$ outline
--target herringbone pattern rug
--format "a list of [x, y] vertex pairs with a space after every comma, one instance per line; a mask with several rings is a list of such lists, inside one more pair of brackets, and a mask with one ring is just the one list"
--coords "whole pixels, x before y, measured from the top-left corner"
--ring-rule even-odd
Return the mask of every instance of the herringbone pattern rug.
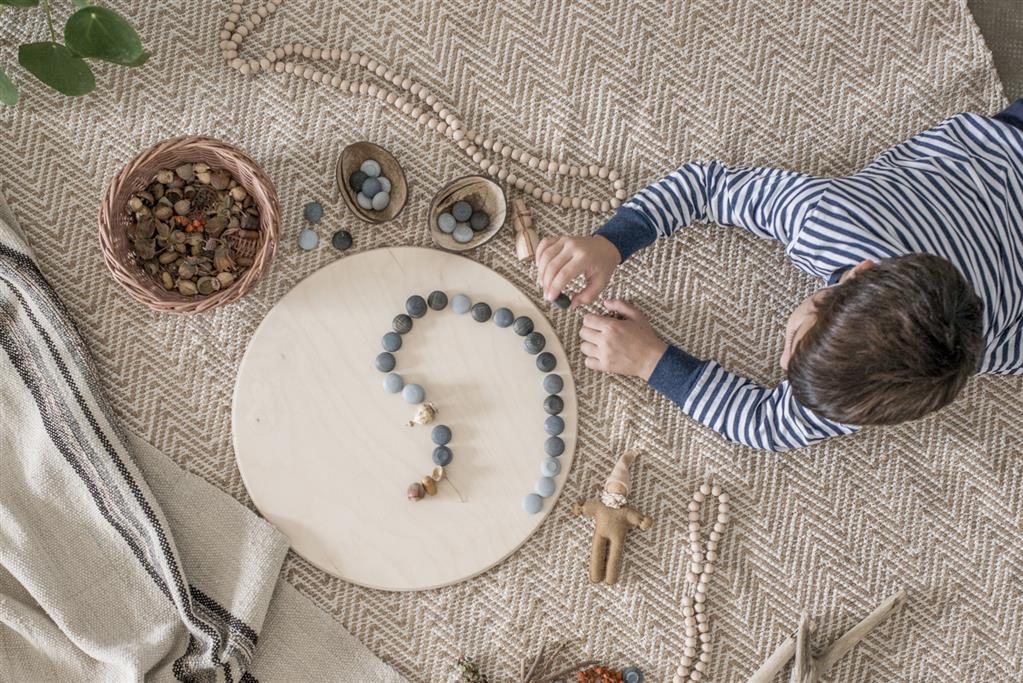
[[[286, 577], [413, 681], [448, 681], [456, 655], [472, 652], [493, 672], [514, 665], [544, 639], [584, 637], [579, 653], [640, 665], [653, 681], [667, 680], [682, 654], [679, 603], [687, 533], [683, 505], [694, 485], [714, 475], [732, 495], [736, 515], [725, 536], [709, 599], [716, 648], [709, 678], [729, 682], [748, 676], [794, 625], [804, 605], [822, 624], [822, 640], [845, 629], [899, 585], [910, 592], [906, 610], [839, 664], [835, 681], [1017, 680], [1023, 665], [1023, 387], [1021, 378], [978, 378], [951, 408], [917, 423], [855, 436], [791, 454], [773, 455], [728, 445], [636, 381], [592, 374], [580, 362], [574, 314], [553, 315], [575, 368], [583, 417], [577, 461], [562, 502], [533, 538], [509, 560], [472, 582], [423, 594], [387, 594], [345, 585], [292, 556]], [[358, 250], [388, 244], [429, 244], [424, 215], [431, 195], [446, 180], [476, 170], [454, 145], [374, 100], [342, 95], [281, 73], [245, 78], [221, 64], [216, 40], [226, 5], [179, 1], [160, 3], [109, 2], [133, 17], [154, 57], [142, 70], [101, 69], [98, 92], [80, 100], [62, 99], [22, 80], [24, 101], [16, 110], [0, 109], [3, 190], [29, 233], [46, 274], [72, 310], [92, 348], [108, 394], [127, 424], [192, 471], [246, 502], [230, 444], [230, 399], [237, 363], [260, 317], [295, 283], [339, 255], [327, 245], [308, 255], [295, 246], [304, 202], [316, 198], [328, 206], [320, 239], [342, 225], [353, 232]], [[1005, 103], [986, 49], [962, 2], [950, 0], [857, 1], [745, 0], [522, 2], [322, 2], [289, 0], [249, 43], [261, 51], [289, 40], [362, 50], [431, 86], [473, 127], [533, 152], [583, 163], [608, 160], [633, 190], [687, 159], [712, 157], [827, 174], [850, 173], [890, 145], [958, 110], [993, 111]], [[283, 195], [284, 242], [270, 275], [243, 302], [208, 314], [183, 318], [148, 313], [122, 295], [104, 269], [95, 236], [97, 201], [110, 176], [129, 158], [158, 139], [187, 132], [208, 133], [240, 145], [263, 164]], [[779, 247], [733, 230], [699, 226], [636, 257], [613, 281], [613, 292], [639, 302], [668, 339], [766, 382], [777, 381], [782, 324], [791, 305], [815, 285], [788, 266]], [[591, 493], [619, 450], [630, 444], [646, 450], [635, 469], [635, 504], [657, 519], [653, 530], [631, 536], [620, 586], [589, 587], [584, 573], [591, 526], [570, 516], [568, 500]], [[401, 159], [412, 182], [412, 200], [397, 224], [367, 227], [345, 212], [333, 189], [333, 166], [342, 145], [364, 138], [384, 144]], [[476, 255], [533, 295], [532, 270], [514, 259], [510, 230]], [[545, 233], [588, 233], [602, 218], [533, 204], [536, 224]], [[44, 39], [45, 25], [8, 11], [0, 28], [0, 61], [12, 65], [15, 42]]]

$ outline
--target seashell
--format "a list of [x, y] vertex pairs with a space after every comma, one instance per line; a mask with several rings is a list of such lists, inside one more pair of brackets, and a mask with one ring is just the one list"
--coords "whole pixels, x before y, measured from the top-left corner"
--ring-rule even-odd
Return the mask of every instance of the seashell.
[[422, 483], [416, 482], [408, 486], [407, 493], [407, 498], [411, 501], [419, 501], [425, 496], [426, 492], [425, 488]]
[[439, 482], [444, 479], [445, 475], [444, 467], [440, 466], [435, 466], [431, 472], [430, 476], [435, 482]]
[[197, 294], [198, 290], [195, 284], [191, 280], [183, 279], [179, 279], [177, 283], [177, 291], [184, 296], [193, 296]]
[[437, 493], [437, 488], [436, 483], [431, 477], [427, 476], [421, 479], [421, 483], [427, 495], [432, 496]]
[[190, 163], [183, 164], [174, 169], [177, 176], [187, 182], [192, 182], [194, 175], [194, 165]]
[[227, 172], [223, 170], [218, 170], [213, 172], [211, 178], [210, 183], [215, 190], [224, 190], [228, 188], [231, 178]]
[[406, 424], [409, 426], [423, 425], [430, 424], [434, 419], [437, 411], [436, 410], [432, 403], [423, 403], [418, 405], [412, 419]]

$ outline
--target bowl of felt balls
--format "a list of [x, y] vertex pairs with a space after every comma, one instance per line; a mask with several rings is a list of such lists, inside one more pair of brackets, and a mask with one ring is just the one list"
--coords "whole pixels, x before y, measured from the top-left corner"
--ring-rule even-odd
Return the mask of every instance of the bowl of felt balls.
[[362, 220], [372, 223], [382, 223], [394, 219], [404, 208], [408, 195], [408, 185], [403, 169], [392, 154], [383, 148], [370, 142], [358, 142], [347, 146], [342, 151], [337, 162], [336, 177], [341, 196], [351, 211]]
[[430, 206], [429, 217], [432, 239], [437, 246], [450, 251], [466, 251], [480, 246], [494, 237], [505, 224], [507, 208], [506, 198], [501, 187], [488, 178], [481, 176], [465, 176], [452, 181], [436, 194]]

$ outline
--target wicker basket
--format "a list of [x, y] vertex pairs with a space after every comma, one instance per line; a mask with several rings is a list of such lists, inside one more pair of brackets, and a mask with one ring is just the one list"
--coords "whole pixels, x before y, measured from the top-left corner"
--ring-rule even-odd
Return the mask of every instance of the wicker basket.
[[[271, 181], [252, 159], [234, 147], [213, 138], [197, 136], [184, 136], [160, 142], [134, 159], [112, 179], [101, 204], [99, 215], [99, 239], [105, 261], [115, 280], [120, 283], [131, 297], [157, 311], [179, 314], [199, 312], [236, 301], [246, 294], [269, 268], [277, 247], [281, 214], [278, 196]], [[200, 162], [228, 171], [253, 199], [260, 211], [260, 240], [236, 240], [233, 245], [238, 253], [253, 258], [253, 265], [229, 286], [209, 295], [186, 297], [175, 291], [167, 291], [156, 279], [145, 272], [128, 239], [127, 229], [132, 219], [126, 204], [132, 194], [147, 187], [159, 170], [178, 166], [189, 162]]]

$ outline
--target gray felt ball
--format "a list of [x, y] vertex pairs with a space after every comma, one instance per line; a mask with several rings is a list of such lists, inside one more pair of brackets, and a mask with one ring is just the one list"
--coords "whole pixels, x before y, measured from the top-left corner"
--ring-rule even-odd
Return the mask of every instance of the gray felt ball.
[[389, 205], [390, 201], [390, 194], [384, 191], [379, 192], [373, 196], [371, 203], [374, 210], [381, 211]]
[[452, 234], [453, 239], [456, 243], [463, 244], [470, 242], [472, 239], [474, 234], [471, 228], [466, 224], [459, 223], [456, 226]]
[[542, 372], [546, 373], [552, 371], [556, 366], [556, 359], [554, 355], [549, 352], [543, 352], [538, 355], [536, 361], [537, 368]]
[[445, 445], [450, 442], [452, 435], [451, 429], [446, 425], [436, 425], [431, 432], [431, 440], [437, 445]]
[[352, 235], [347, 230], [338, 230], [332, 235], [331, 242], [333, 247], [341, 251], [349, 249], [353, 243]]
[[309, 251], [316, 248], [319, 240], [317, 233], [313, 230], [308, 228], [301, 231], [298, 238], [298, 245], [302, 250]]
[[545, 346], [546, 341], [544, 335], [538, 332], [532, 332], [526, 336], [523, 343], [523, 347], [527, 353], [533, 354], [537, 354], [541, 352]]
[[564, 309], [568, 309], [571, 303], [571, 299], [564, 293], [560, 293], [553, 303], [557, 308]]
[[372, 200], [360, 191], [356, 198], [359, 206], [364, 209], [368, 210], [372, 209]]
[[381, 191], [385, 192], [390, 193], [392, 186], [390, 180], [386, 177], [382, 175], [377, 177], [381, 185]]
[[304, 208], [304, 219], [311, 223], [316, 223], [320, 221], [324, 214], [324, 210], [322, 206], [319, 202], [313, 201], [306, 204]]
[[363, 184], [361, 191], [363, 194], [371, 199], [375, 197], [375, 195], [381, 191], [381, 186], [379, 180], [373, 177], [369, 177]]
[[564, 384], [562, 377], [559, 375], [551, 374], [545, 376], [542, 383], [544, 390], [549, 394], [559, 394], [563, 388]]
[[471, 302], [469, 297], [463, 294], [456, 294], [451, 300], [452, 310], [458, 314], [465, 314], [471, 309]]
[[452, 214], [448, 212], [444, 212], [439, 215], [437, 219], [437, 223], [439, 228], [443, 233], [450, 234], [454, 231], [457, 222]]
[[433, 452], [432, 457], [434, 464], [438, 466], [444, 467], [451, 463], [453, 455], [451, 449], [446, 446], [441, 445], [436, 447]]
[[349, 178], [349, 186], [353, 191], [357, 192], [361, 191], [362, 186], [368, 176], [360, 170], [356, 170]]
[[564, 401], [557, 395], [550, 395], [545, 398], [543, 405], [545, 411], [550, 415], [558, 415], [564, 409]]
[[397, 373], [391, 372], [384, 377], [383, 386], [386, 392], [394, 394], [402, 391], [404, 384], [403, 378]]
[[558, 415], [549, 415], [545, 420], [544, 425], [544, 429], [547, 434], [551, 436], [558, 436], [564, 431], [564, 420]]
[[534, 489], [537, 494], [545, 498], [552, 496], [555, 492], [556, 486], [554, 479], [550, 477], [540, 477], [537, 481]]
[[413, 321], [411, 317], [405, 314], [398, 314], [392, 321], [392, 329], [399, 334], [403, 335], [411, 331], [413, 325]]
[[516, 333], [521, 336], [525, 336], [531, 333], [534, 328], [533, 322], [529, 317], [523, 316], [514, 319], [513, 328]]
[[535, 493], [530, 493], [523, 498], [522, 505], [524, 511], [530, 514], [536, 514], [543, 508], [543, 501], [542, 497]]
[[396, 364], [395, 356], [388, 352], [382, 352], [376, 356], [374, 365], [378, 371], [386, 373], [391, 372], [394, 368]]
[[514, 314], [509, 308], [502, 307], [494, 311], [494, 322], [498, 327], [505, 328], [511, 326], [514, 320]]
[[405, 304], [406, 311], [412, 318], [420, 318], [426, 315], [428, 309], [426, 300], [421, 295], [412, 295], [407, 300]]
[[379, 162], [373, 159], [367, 159], [360, 165], [360, 170], [368, 176], [374, 178], [380, 175], [381, 169]]
[[565, 446], [563, 440], [558, 436], [550, 436], [545, 442], [545, 447], [544, 445], [545, 452], [548, 456], [557, 457], [564, 453]]
[[403, 398], [406, 402], [413, 405], [422, 403], [425, 399], [425, 391], [419, 384], [407, 384], [402, 391]]
[[540, 470], [541, 476], [550, 477], [555, 477], [561, 472], [561, 463], [557, 458], [547, 457], [541, 463]]
[[478, 302], [471, 307], [471, 314], [474, 320], [478, 322], [487, 322], [490, 318], [492, 314], [491, 307], [487, 304], [483, 302]]
[[392, 352], [398, 351], [402, 345], [402, 340], [400, 335], [395, 332], [387, 332], [382, 338], [382, 346], [385, 351]]
[[427, 300], [429, 308], [436, 310], [442, 310], [448, 305], [448, 297], [443, 291], [435, 290], [428, 295]]
[[451, 212], [457, 221], [462, 222], [469, 221], [473, 212], [472, 207], [467, 201], [458, 201], [452, 208]]
[[469, 220], [470, 226], [474, 231], [481, 231], [489, 227], [490, 222], [490, 218], [488, 214], [482, 211], [473, 212]]

